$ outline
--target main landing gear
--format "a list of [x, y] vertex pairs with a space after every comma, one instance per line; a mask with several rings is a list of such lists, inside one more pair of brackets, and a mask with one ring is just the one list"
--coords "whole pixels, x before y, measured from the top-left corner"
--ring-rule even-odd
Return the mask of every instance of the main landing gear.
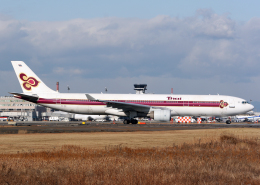
[[137, 124], [139, 122], [137, 120], [133, 119], [126, 119], [122, 122], [125, 124], [131, 124], [129, 123], [133, 124]]
[[232, 121], [228, 120], [227, 119], [226, 124], [231, 124], [231, 122]]

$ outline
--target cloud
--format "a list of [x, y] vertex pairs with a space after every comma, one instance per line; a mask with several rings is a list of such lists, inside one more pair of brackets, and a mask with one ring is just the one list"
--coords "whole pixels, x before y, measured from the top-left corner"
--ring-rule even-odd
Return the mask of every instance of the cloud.
[[56, 74], [61, 75], [67, 75], [71, 76], [75, 75], [79, 75], [83, 73], [83, 70], [74, 68], [75, 69], [70, 69], [66, 70], [66, 69], [62, 67], [58, 67], [54, 69], [53, 68], [53, 72]]
[[[213, 37], [218, 38], [233, 38], [235, 33], [235, 22], [233, 21], [225, 15], [221, 15], [221, 16], [216, 14], [210, 10], [204, 9], [199, 9], [201, 10], [197, 10], [197, 15], [196, 19], [192, 25], [193, 28], [195, 33], [201, 36]], [[200, 18], [202, 19], [198, 19], [198, 17]]]
[[[173, 17], [165, 15], [159, 15], [151, 19], [125, 18], [112, 17], [88, 19], [76, 19], [58, 22], [38, 22], [20, 21], [0, 16], [0, 59], [2, 66], [2, 71], [12, 71], [10, 60], [24, 60], [35, 72], [49, 83], [58, 80], [65, 84], [73, 79], [78, 79], [76, 84], [79, 90], [84, 82], [95, 80], [96, 84], [91, 84], [92, 89], [98, 90], [101, 83], [106, 81], [106, 86], [113, 86], [113, 89], [123, 92], [129, 92], [126, 84], [135, 82], [127, 80], [136, 78], [136, 83], [149, 83], [148, 87], [155, 83], [164, 84], [170, 83], [182, 85], [178, 82], [197, 83], [202, 82], [210, 86], [214, 82], [220, 88], [221, 84], [228, 83], [235, 93], [235, 87], [246, 84], [258, 85], [254, 79], [259, 78], [260, 56], [260, 18], [255, 18], [243, 23], [234, 21], [226, 15], [218, 15], [211, 10], [200, 9], [193, 16], [184, 18]], [[200, 88], [201, 94], [207, 90]], [[249, 92], [244, 92], [245, 96], [249, 96]], [[166, 88], [166, 84], [160, 88]], [[225, 92], [231, 92], [228, 88]]]

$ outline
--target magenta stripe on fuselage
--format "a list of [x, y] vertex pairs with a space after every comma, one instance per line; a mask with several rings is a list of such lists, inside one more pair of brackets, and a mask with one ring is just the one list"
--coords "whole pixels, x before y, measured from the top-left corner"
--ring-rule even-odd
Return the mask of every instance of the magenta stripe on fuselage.
[[[209, 101], [205, 102], [199, 101], [160, 101], [138, 100], [115, 100], [117, 101], [116, 102], [130, 103], [134, 104], [138, 104], [152, 106], [185, 106], [204, 107], [218, 107], [220, 106], [220, 102], [214, 101]], [[48, 99], [40, 98], [37, 102], [37, 103], [42, 104], [58, 104], [77, 105], [106, 105], [105, 103], [101, 102], [87, 100], [79, 99], [78, 100], [74, 99], [73, 100], [67, 99]], [[116, 101], [112, 100], [106, 100], [108, 101]]]

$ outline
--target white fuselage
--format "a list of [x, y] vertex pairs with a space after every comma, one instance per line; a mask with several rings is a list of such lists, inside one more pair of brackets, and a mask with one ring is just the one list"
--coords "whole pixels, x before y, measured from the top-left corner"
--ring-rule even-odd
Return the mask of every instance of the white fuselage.
[[[92, 94], [88, 94], [98, 100], [102, 100], [119, 102], [123, 102], [131, 104], [135, 104], [146, 105], [150, 107], [149, 112], [154, 109], [162, 108], [171, 109], [171, 116], [229, 116], [246, 113], [254, 108], [251, 104], [247, 103], [244, 99], [239, 98], [230, 96], [216, 95], [185, 95], [163, 94]], [[118, 108], [113, 108], [106, 105], [105, 103], [88, 100], [86, 94], [72, 93], [37, 93], [39, 99], [36, 103], [51, 108], [68, 112], [83, 114], [111, 115], [122, 116], [127, 116], [126, 112], [121, 110]]]

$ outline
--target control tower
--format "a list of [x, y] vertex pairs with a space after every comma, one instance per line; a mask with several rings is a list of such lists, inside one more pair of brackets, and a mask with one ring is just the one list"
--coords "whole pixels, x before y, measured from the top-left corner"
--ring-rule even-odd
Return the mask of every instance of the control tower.
[[134, 90], [136, 90], [136, 94], [144, 94], [147, 86], [147, 84], [134, 84]]

